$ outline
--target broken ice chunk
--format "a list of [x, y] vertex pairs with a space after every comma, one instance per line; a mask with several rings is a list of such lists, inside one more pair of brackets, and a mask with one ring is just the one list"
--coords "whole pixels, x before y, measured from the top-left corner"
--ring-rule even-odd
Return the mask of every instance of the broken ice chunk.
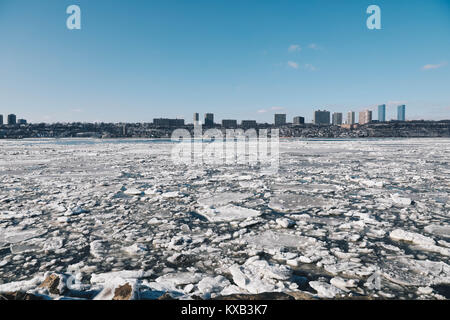
[[62, 248], [64, 243], [64, 239], [61, 237], [54, 237], [46, 240], [44, 244], [44, 250], [49, 251], [53, 251]]
[[287, 218], [277, 218], [276, 221], [278, 225], [284, 228], [289, 228], [295, 225], [295, 223], [294, 221]]
[[97, 274], [92, 274], [91, 277], [90, 282], [95, 285], [98, 284], [104, 284], [112, 281], [115, 279], [132, 280], [139, 279], [151, 276], [152, 272], [151, 271], [133, 270], [122, 270], [124, 271], [119, 271]]
[[309, 283], [310, 287], [317, 291], [317, 295], [321, 298], [330, 298], [328, 299], [334, 298], [337, 294], [342, 294], [342, 290], [328, 283], [320, 281], [310, 281]]
[[331, 284], [340, 289], [346, 292], [350, 291], [349, 290], [348, 288], [352, 288], [356, 287], [357, 282], [358, 281], [353, 279], [347, 280], [344, 279], [339, 277], [335, 277], [330, 280], [330, 282]]
[[448, 225], [442, 225], [444, 226], [438, 225], [429, 225], [424, 228], [424, 230], [428, 233], [433, 234], [447, 238], [450, 238], [450, 226]]
[[35, 288], [41, 283], [44, 281], [44, 276], [43, 274], [39, 274], [30, 280], [26, 280], [13, 282], [5, 284], [0, 284], [0, 293], [8, 292], [27, 291]]
[[143, 193], [142, 191], [137, 189], [138, 188], [129, 188], [124, 191], [124, 194], [132, 196], [133, 195], [142, 195]]
[[367, 180], [363, 179], [364, 180], [360, 180], [359, 183], [364, 186], [372, 188], [373, 187], [382, 188], [384, 186], [384, 182], [382, 181], [371, 180]]
[[164, 193], [161, 195], [162, 197], [167, 199], [171, 198], [175, 198], [183, 196], [181, 195], [183, 194], [177, 191], [172, 191], [174, 192], [168, 192]]
[[198, 204], [205, 207], [220, 206], [226, 205], [232, 202], [240, 202], [245, 199], [253, 195], [249, 193], [235, 192], [223, 192], [221, 193], [215, 194], [211, 196], [202, 196], [202, 197], [198, 199]]
[[271, 264], [264, 260], [259, 260], [259, 257], [252, 257], [245, 262], [243, 266], [234, 265], [229, 268], [231, 274], [236, 285], [243, 289], [244, 289], [253, 294], [265, 292], [280, 291], [275, 285], [278, 282], [275, 280], [288, 280], [293, 272], [286, 266], [275, 264]]
[[84, 213], [88, 213], [89, 211], [82, 208], [83, 207], [78, 206], [67, 210], [65, 214], [66, 216], [77, 215]]
[[395, 257], [384, 262], [381, 269], [383, 276], [390, 281], [405, 286], [429, 286], [437, 284], [450, 284], [450, 266], [442, 261], [437, 262], [426, 260], [416, 260], [403, 257]]
[[123, 250], [129, 254], [134, 255], [143, 254], [149, 251], [146, 245], [134, 243], [136, 244], [123, 248]]
[[45, 230], [37, 229], [20, 230], [15, 228], [11, 228], [7, 229], [3, 229], [1, 233], [0, 234], [0, 242], [11, 243], [17, 243], [31, 239], [45, 234], [46, 232]]
[[219, 275], [215, 277], [207, 277], [203, 278], [199, 283], [198, 281], [197, 287], [200, 293], [203, 294], [203, 298], [209, 298], [211, 295], [211, 293], [220, 293], [224, 288], [229, 286], [231, 283], [224, 277], [220, 275]]
[[291, 194], [285, 194], [272, 197], [270, 201], [268, 206], [272, 209], [279, 212], [286, 213], [291, 213], [298, 212], [312, 208], [331, 206], [335, 203], [320, 197], [314, 196], [301, 195]]
[[435, 241], [432, 239], [423, 235], [411, 232], [406, 231], [399, 229], [395, 229], [389, 234], [390, 238], [396, 241], [402, 241], [407, 242], [418, 245], [434, 245]]
[[239, 220], [244, 220], [250, 217], [255, 217], [261, 214], [259, 211], [238, 206], [232, 205], [228, 205], [212, 209], [208, 208], [199, 210], [199, 214], [202, 215], [212, 222], [223, 222]]
[[319, 297], [324, 298], [333, 298], [337, 295], [343, 293], [343, 291], [333, 285], [320, 281], [312, 281], [308, 283], [313, 289], [317, 291]]
[[104, 257], [107, 253], [106, 242], [101, 240], [96, 240], [90, 243], [90, 254], [97, 258], [101, 258]]
[[395, 195], [391, 195], [391, 200], [396, 204], [403, 206], [407, 206], [411, 205], [412, 201], [410, 198], [402, 197], [401, 198], [399, 194], [393, 194]]
[[265, 250], [279, 250], [283, 248], [313, 248], [317, 246], [317, 241], [315, 238], [296, 235], [292, 234], [285, 234], [280, 232], [276, 232], [269, 230], [256, 235], [248, 235], [243, 237], [243, 240], [247, 242], [250, 245], [257, 248]]

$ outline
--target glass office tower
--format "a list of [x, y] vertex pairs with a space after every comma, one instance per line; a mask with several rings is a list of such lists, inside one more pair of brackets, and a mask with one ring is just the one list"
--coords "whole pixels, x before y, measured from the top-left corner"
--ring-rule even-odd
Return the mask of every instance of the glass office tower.
[[379, 105], [378, 108], [378, 121], [381, 122], [385, 122], [386, 120], [386, 106], [384, 103], [383, 105]]

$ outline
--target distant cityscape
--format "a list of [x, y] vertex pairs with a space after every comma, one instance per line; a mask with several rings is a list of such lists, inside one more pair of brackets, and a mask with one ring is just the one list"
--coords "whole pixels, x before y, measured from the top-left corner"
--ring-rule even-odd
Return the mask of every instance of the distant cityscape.
[[357, 119], [355, 111], [348, 111], [345, 118], [343, 113], [337, 112], [332, 113], [326, 110], [316, 110], [313, 114], [313, 119], [311, 123], [305, 123], [305, 117], [301, 116], [292, 117], [292, 122], [287, 122], [287, 114], [275, 113], [272, 124], [264, 123], [259, 123], [255, 120], [242, 120], [239, 124], [237, 119], [223, 119], [220, 124], [215, 122], [213, 113], [206, 113], [202, 122], [199, 113], [193, 113], [192, 123], [185, 124], [185, 119], [156, 118], [151, 122], [127, 123], [106, 123], [102, 122], [90, 123], [73, 122], [69, 123], [30, 123], [23, 119], [17, 119], [16, 114], [9, 114], [5, 125], [1, 114], [0, 117], [0, 139], [49, 138], [99, 138], [103, 139], [114, 138], [170, 138], [175, 128], [184, 128], [193, 134], [195, 126], [201, 124], [204, 130], [212, 128], [222, 130], [223, 134], [228, 129], [263, 129], [278, 128], [280, 137], [323, 138], [350, 138], [373, 137], [450, 137], [450, 120], [432, 121], [417, 120], [411, 121], [406, 121], [406, 105], [397, 106], [397, 120], [386, 121], [386, 104], [378, 105], [378, 119], [374, 120], [372, 110], [360, 111]]
[[[362, 125], [375, 122], [386, 122], [386, 104], [378, 105], [378, 120], [374, 120], [372, 114], [372, 110], [366, 110], [359, 112], [359, 120], [357, 123], [354, 111], [349, 111], [345, 120], [342, 113], [336, 112], [331, 115], [330, 111], [322, 110], [315, 110], [312, 123], [318, 125], [333, 125], [349, 127], [357, 124]], [[292, 123], [287, 123], [287, 114], [274, 114], [274, 126], [279, 127], [289, 124], [298, 125], [305, 124], [305, 117], [301, 116], [294, 116]], [[153, 125], [160, 127], [181, 127], [186, 125], [184, 119], [154, 118]], [[22, 119], [17, 119], [16, 114], [9, 114], [7, 117], [6, 125], [26, 125], [28, 120]], [[203, 125], [206, 127], [212, 127], [216, 126], [213, 113], [205, 113]], [[224, 119], [221, 123], [222, 128], [235, 128], [239, 127], [237, 119]], [[399, 105], [397, 108], [397, 121], [406, 121], [406, 105]], [[240, 128], [255, 128], [257, 125], [257, 120], [241, 120]], [[192, 125], [200, 125], [200, 113], [194, 113]], [[4, 125], [3, 115], [0, 115], [0, 125]]]

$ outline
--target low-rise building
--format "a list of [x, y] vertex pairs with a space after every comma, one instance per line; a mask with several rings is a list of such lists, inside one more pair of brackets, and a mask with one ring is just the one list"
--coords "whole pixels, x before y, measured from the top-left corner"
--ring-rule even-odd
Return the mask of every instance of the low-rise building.
[[223, 121], [222, 119], [222, 127], [227, 128], [236, 128], [237, 126], [237, 120], [228, 119], [224, 119]]
[[180, 127], [185, 125], [184, 123], [184, 119], [171, 119], [163, 118], [159, 118], [157, 119], [153, 119], [153, 123], [155, 126], [164, 127]]
[[257, 123], [256, 120], [242, 120], [241, 125], [242, 127], [246, 129], [251, 128], [255, 128], [257, 127]]

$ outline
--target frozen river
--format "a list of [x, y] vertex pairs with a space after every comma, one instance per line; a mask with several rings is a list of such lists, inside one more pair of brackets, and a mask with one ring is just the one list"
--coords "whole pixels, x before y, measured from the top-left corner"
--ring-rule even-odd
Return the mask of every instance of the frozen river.
[[[184, 300], [194, 297], [210, 298], [237, 293], [254, 294], [265, 292], [305, 293], [314, 297], [331, 298], [366, 296], [375, 298], [438, 299], [450, 298], [450, 139], [378, 139], [374, 140], [282, 140], [280, 147], [280, 167], [277, 175], [266, 175], [256, 167], [203, 165], [187, 166], [172, 164], [170, 156], [173, 144], [165, 140], [42, 140], [0, 141], [0, 292], [23, 290], [56, 298], [61, 296], [70, 297], [111, 299], [118, 287], [128, 284], [134, 297], [154, 299], [165, 293]], [[58, 289], [50, 291], [39, 286], [51, 274], [60, 279]]]

